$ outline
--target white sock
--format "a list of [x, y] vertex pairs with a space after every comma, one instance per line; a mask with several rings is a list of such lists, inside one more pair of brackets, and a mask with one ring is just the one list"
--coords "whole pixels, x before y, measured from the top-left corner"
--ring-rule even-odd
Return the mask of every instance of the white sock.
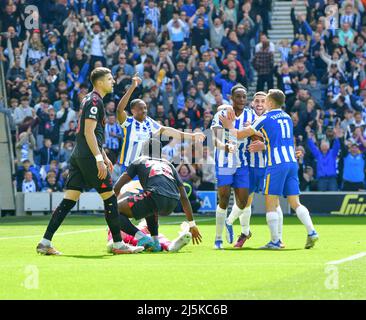
[[243, 210], [239, 208], [235, 203], [232, 208], [231, 212], [228, 218], [227, 219], [227, 223], [230, 225], [232, 225], [242, 213]]
[[146, 236], [142, 231], [138, 231], [134, 236], [137, 240], [139, 240], [145, 237]]
[[47, 239], [43, 238], [42, 239], [40, 242], [42, 245], [51, 247], [52, 245], [51, 246], [51, 241]]
[[278, 235], [280, 240], [282, 241], [283, 222], [283, 214], [280, 204], [276, 209], [278, 216], [279, 219], [278, 224]]
[[242, 233], [248, 236], [250, 231], [250, 226], [251, 210], [251, 206], [248, 206], [242, 210], [242, 214], [239, 216]]
[[278, 242], [279, 238], [278, 233], [278, 221], [279, 221], [277, 212], [267, 212], [266, 215], [267, 224], [268, 224], [270, 231], [271, 235], [271, 239], [274, 243]]
[[227, 209], [222, 209], [218, 204], [216, 211], [216, 240], [222, 240], [222, 234], [224, 229], [225, 221], [225, 220], [227, 216]]
[[296, 209], [296, 214], [299, 219], [304, 225], [305, 226], [308, 233], [309, 235], [313, 230], [314, 232], [314, 227], [308, 210], [305, 206], [301, 205]]

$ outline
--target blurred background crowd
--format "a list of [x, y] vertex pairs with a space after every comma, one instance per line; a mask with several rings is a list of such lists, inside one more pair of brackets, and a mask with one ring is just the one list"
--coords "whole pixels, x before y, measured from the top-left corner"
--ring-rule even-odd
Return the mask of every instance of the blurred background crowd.
[[[41, 191], [50, 192], [62, 190], [68, 171], [68, 160], [73, 149], [81, 101], [91, 88], [88, 76], [93, 68], [103, 66], [110, 67], [116, 82], [114, 93], [105, 98], [107, 118], [105, 146], [112, 161], [116, 162], [121, 143], [121, 130], [116, 121], [115, 111], [116, 105], [130, 84], [132, 77], [137, 71], [144, 81], [134, 94], [133, 98], [141, 97], [147, 104], [149, 115], [162, 124], [180, 129], [207, 130], [218, 106], [230, 102], [230, 88], [240, 82], [250, 89], [248, 98], [256, 91], [277, 87], [283, 90], [287, 96], [286, 111], [292, 116], [297, 148], [303, 151], [299, 171], [301, 190], [312, 191], [363, 190], [365, 181], [366, 121], [366, 79], [365, 75], [366, 55], [366, 1], [305, 0], [306, 12], [295, 12], [296, 1], [289, 2], [295, 40], [274, 42], [267, 36], [271, 27], [271, 13], [273, 4], [271, 0], [127, 0], [17, 0], [1, 1], [0, 26], [0, 59], [5, 66], [8, 101], [1, 100], [0, 110], [9, 116], [13, 138], [17, 172], [14, 180], [18, 191], [28, 192]], [[215, 173], [212, 165], [184, 164], [184, 155], [173, 139], [162, 150], [167, 159], [182, 158], [178, 170], [191, 189], [192, 201], [199, 202], [195, 190], [215, 190]], [[27, 17], [25, 11], [26, 5], [36, 5], [40, 11], [31, 17], [40, 24], [38, 29], [27, 30], [24, 24]], [[214, 151], [207, 147], [202, 151], [212, 158]], [[279, 64], [274, 62], [277, 52], [280, 56]]]

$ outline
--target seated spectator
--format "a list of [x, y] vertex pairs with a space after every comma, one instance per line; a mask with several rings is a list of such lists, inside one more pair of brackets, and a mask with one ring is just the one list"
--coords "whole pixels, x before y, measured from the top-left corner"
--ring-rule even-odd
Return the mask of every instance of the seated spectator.
[[49, 171], [47, 174], [46, 180], [43, 187], [41, 191], [44, 192], [52, 193], [53, 192], [60, 192], [62, 191], [62, 187], [60, 183], [56, 181], [56, 173], [53, 171]]
[[23, 180], [21, 189], [23, 193], [37, 192], [38, 191], [37, 188], [35, 181], [33, 179], [33, 175], [31, 171], [26, 171], [24, 174], [24, 180]]

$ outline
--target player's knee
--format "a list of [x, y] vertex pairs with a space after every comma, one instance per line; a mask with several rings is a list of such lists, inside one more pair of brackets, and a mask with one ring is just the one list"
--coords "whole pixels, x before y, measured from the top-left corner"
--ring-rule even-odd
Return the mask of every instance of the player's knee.
[[227, 209], [229, 205], [229, 201], [230, 197], [220, 197], [219, 202], [219, 206], [223, 209]]
[[110, 198], [115, 195], [114, 191], [109, 191], [101, 193], [100, 194], [100, 195], [103, 200], [104, 201]]
[[65, 192], [64, 199], [65, 199], [77, 202], [78, 201], [81, 194], [81, 192], [76, 190], [68, 190]]

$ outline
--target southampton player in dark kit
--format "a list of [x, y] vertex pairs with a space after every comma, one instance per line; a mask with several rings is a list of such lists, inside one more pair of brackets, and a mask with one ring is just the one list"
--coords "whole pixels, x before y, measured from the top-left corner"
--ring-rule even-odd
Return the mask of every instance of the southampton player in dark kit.
[[70, 159], [70, 166], [69, 175], [66, 184], [66, 192], [62, 201], [53, 213], [43, 238], [37, 247], [37, 252], [46, 255], [58, 255], [61, 253], [52, 247], [51, 241], [54, 234], [62, 223], [66, 216], [76, 204], [84, 188], [94, 188], [100, 195], [104, 201], [105, 213], [105, 218], [113, 237], [113, 246], [112, 251], [114, 254], [135, 253], [143, 251], [145, 247], [135, 247], [124, 243], [121, 238], [120, 229], [128, 233], [129, 229], [125, 230], [124, 225], [129, 223], [128, 217], [118, 215], [117, 198], [113, 191], [112, 179], [108, 171], [113, 171], [113, 165], [106, 155], [103, 149], [104, 137], [105, 113], [103, 101], [103, 97], [113, 91], [113, 86], [115, 82], [109, 69], [105, 68], [97, 68], [92, 71], [90, 78], [93, 85], [93, 91], [88, 94], [84, 99], [82, 103], [82, 113], [79, 122], [75, 148]]
[[[160, 245], [157, 240], [158, 234], [158, 215], [166, 216], [172, 213], [180, 200], [189, 225], [189, 230], [192, 235], [192, 240], [195, 245], [201, 242], [201, 235], [193, 219], [193, 215], [192, 208], [187, 196], [182, 180], [174, 167], [171, 163], [164, 159], [142, 156], [131, 163], [124, 174], [119, 178], [114, 187], [115, 194], [119, 195], [121, 189], [137, 175], [143, 189], [142, 193], [126, 196], [122, 195], [119, 197], [118, 206], [119, 211], [124, 217], [139, 219], [145, 218], [149, 231], [154, 240], [139, 230], [131, 223], [130, 227], [132, 232], [126, 232], [139, 240], [138, 244], [143, 245], [148, 248], [153, 248], [153, 251], [161, 251], [155, 247]], [[151, 139], [144, 144], [143, 150], [143, 154], [151, 154], [155, 155], [160, 152], [161, 148], [160, 143], [157, 139]], [[155, 150], [159, 152], [150, 152], [147, 150]]]

